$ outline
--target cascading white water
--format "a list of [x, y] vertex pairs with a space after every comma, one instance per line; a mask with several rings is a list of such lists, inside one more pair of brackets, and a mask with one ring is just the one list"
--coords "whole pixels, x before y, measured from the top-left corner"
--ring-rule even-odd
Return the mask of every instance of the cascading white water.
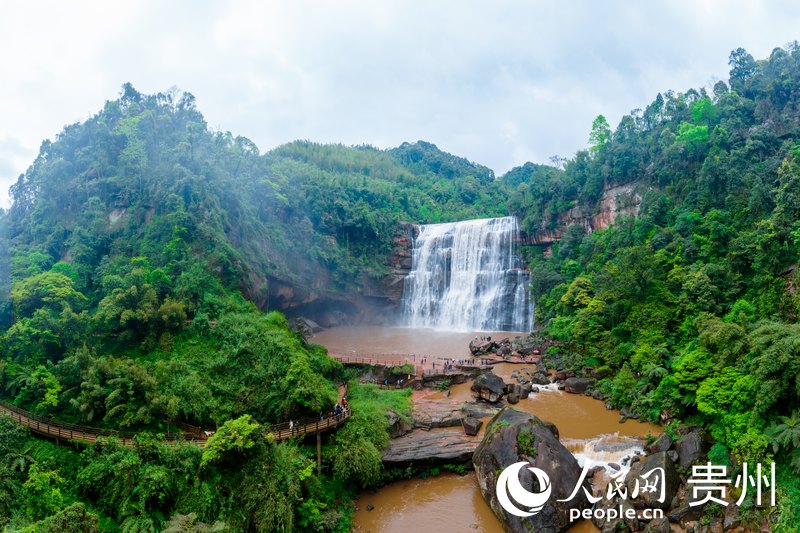
[[527, 332], [532, 329], [534, 311], [529, 289], [529, 273], [522, 268], [515, 247], [519, 232], [516, 217], [471, 220], [452, 223], [421, 225], [413, 247], [412, 268], [404, 283], [403, 310], [407, 325], [414, 327], [446, 328], [452, 330], [516, 331]]

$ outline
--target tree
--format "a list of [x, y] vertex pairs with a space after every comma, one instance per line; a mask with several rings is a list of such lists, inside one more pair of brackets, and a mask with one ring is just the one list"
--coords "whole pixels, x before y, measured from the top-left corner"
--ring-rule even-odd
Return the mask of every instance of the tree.
[[596, 117], [593, 121], [589, 139], [590, 153], [594, 156], [599, 155], [610, 140], [611, 138], [611, 129], [606, 118], [601, 114]]

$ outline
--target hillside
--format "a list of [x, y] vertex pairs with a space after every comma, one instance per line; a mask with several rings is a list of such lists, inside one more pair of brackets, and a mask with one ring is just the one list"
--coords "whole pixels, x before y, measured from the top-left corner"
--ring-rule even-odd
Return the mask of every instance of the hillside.
[[[83, 513], [105, 530], [158, 530], [174, 515], [211, 524], [218, 520], [236, 529], [346, 531], [348, 502], [356, 488], [382, 483], [380, 451], [388, 439], [386, 405], [402, 413], [409, 399], [368, 388], [354, 391], [355, 417], [326, 447], [324, 476], [313, 475], [313, 449], [258, 438], [260, 425], [316, 414], [336, 401], [336, 383], [348, 375], [281, 313], [326, 318], [328, 323], [356, 318], [370, 306], [389, 307], [392, 299], [386, 285], [398, 225], [514, 214], [520, 218], [540, 330], [563, 343], [548, 354], [553, 365], [604, 368], [600, 387], [612, 405], [675, 430], [680, 423], [699, 423], [708, 433], [708, 460], [737, 472], [742, 463], [778, 462], [779, 510], [770, 518], [775, 531], [790, 531], [800, 520], [800, 385], [797, 269], [800, 241], [800, 49], [794, 44], [758, 61], [739, 48], [730, 55], [730, 79], [711, 88], [659, 94], [651, 104], [624, 117], [614, 130], [601, 115], [592, 124], [589, 147], [555, 167], [528, 163], [498, 178], [487, 168], [420, 142], [386, 150], [295, 141], [264, 154], [248, 139], [209, 130], [190, 93], [140, 94], [129, 84], [96, 115], [43, 143], [39, 156], [11, 190], [13, 205], [2, 217], [4, 293], [0, 397], [41, 415], [103, 427], [144, 431], [141, 449], [122, 449], [113, 442], [81, 453], [31, 439], [0, 419], [0, 521], [16, 529]], [[220, 438], [209, 454], [192, 447], [165, 449], [156, 437], [178, 421], [219, 429]], [[766, 517], [750, 498], [742, 508], [742, 522], [757, 527]]]

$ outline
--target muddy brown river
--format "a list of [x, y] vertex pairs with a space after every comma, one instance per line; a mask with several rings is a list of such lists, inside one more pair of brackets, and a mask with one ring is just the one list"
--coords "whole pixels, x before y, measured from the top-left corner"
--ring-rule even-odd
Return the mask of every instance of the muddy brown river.
[[[362, 492], [358, 497], [354, 531], [366, 533], [396, 533], [412, 531], [433, 531], [440, 533], [471, 531], [493, 533], [503, 531], [503, 527], [481, 496], [474, 472], [463, 476], [445, 474], [425, 479], [416, 478], [391, 483], [374, 492]], [[606, 410], [603, 403], [586, 396], [570, 394], [546, 386], [542, 391], [522, 400], [514, 407], [556, 424], [562, 441], [581, 463], [599, 464], [618, 463], [642, 448], [641, 437], [660, 434], [658, 425], [629, 420], [621, 425], [618, 412]], [[330, 352], [341, 355], [395, 356], [399, 354], [423, 354], [432, 357], [468, 357], [468, 342], [477, 335], [490, 335], [494, 338], [515, 337], [510, 333], [452, 333], [423, 329], [372, 327], [328, 329], [313, 337], [312, 341], [327, 346]], [[513, 371], [526, 366], [503, 363], [494, 366], [493, 371], [508, 382]], [[471, 395], [468, 384], [452, 386], [449, 400], [468, 400]], [[587, 533], [599, 531], [589, 521], [574, 524], [569, 533]], [[442, 392], [425, 392], [420, 394], [429, 399], [444, 398]], [[375, 507], [367, 512], [368, 503]]]

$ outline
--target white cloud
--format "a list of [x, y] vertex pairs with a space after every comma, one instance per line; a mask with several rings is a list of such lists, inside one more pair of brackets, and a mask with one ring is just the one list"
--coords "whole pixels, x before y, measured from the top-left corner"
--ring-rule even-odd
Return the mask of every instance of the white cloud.
[[4, 82], [0, 86], [0, 203], [7, 204], [5, 189], [33, 159], [43, 138], [52, 138], [66, 124], [85, 119], [117, 94], [122, 83], [129, 81], [142, 92], [162, 91], [174, 86], [192, 92], [211, 126], [250, 137], [263, 151], [297, 138], [387, 147], [422, 138], [501, 172], [528, 160], [545, 163], [552, 154], [570, 155], [585, 145], [592, 118], [602, 112], [614, 124], [631, 109], [646, 106], [659, 91], [702, 86], [727, 77], [727, 55], [741, 45], [758, 58], [767, 56], [772, 49], [797, 38], [800, 6], [792, 2], [680, 1], [659, 3], [593, 2], [440, 1], [296, 1], [166, 2], [130, 0], [118, 2], [30, 2], [7, 6], [0, 21], [0, 65]]

